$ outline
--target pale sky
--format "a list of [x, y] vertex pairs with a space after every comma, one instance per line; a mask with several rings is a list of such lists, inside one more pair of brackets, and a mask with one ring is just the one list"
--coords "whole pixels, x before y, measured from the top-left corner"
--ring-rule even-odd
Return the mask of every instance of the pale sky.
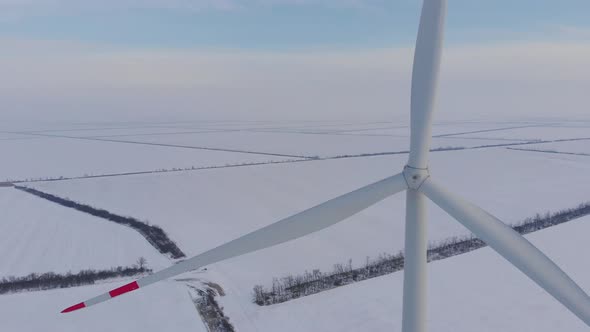
[[[419, 16], [420, 2], [416, 0], [252, 0], [150, 0], [88, 1], [60, 0], [0, 0], [0, 98], [3, 102], [1, 116], [3, 121], [28, 119], [73, 121], [159, 119], [370, 119], [407, 121], [412, 51]], [[543, 0], [496, 1], [450, 0], [437, 120], [457, 119], [550, 118], [587, 118], [587, 93], [590, 89], [590, 26], [587, 19], [590, 3], [586, 0], [547, 1]]]

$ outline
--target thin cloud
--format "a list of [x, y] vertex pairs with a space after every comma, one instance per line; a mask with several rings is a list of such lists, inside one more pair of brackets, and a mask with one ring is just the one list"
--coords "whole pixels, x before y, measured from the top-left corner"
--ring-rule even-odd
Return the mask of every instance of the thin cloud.
[[579, 39], [583, 40], [590, 41], [590, 27], [573, 26], [563, 25], [557, 25], [553, 27], [558, 33], [561, 36], [565, 39]]
[[113, 11], [135, 9], [154, 9], [191, 11], [214, 10], [232, 10], [250, 8], [276, 6], [313, 6], [336, 7], [373, 8], [385, 5], [385, 0], [115, 0], [94, 1], [84, 0], [0, 0], [0, 11], [4, 17], [15, 17], [31, 15], [72, 13]]
[[[260, 119], [351, 119], [358, 118], [407, 120], [412, 57], [412, 48], [355, 51], [305, 52], [128, 50], [94, 48], [89, 45], [63, 44], [24, 42], [18, 44], [2, 41], [2, 45], [12, 48], [12, 55], [3, 55], [0, 64], [0, 97], [3, 101], [2, 118], [18, 117], [44, 119], [133, 119], [149, 117]], [[573, 43], [524, 43], [447, 47], [444, 52], [439, 101], [440, 113], [447, 119], [504, 119], [559, 116], [587, 118], [587, 92], [590, 85], [590, 44]], [[53, 53], [42, 50], [53, 49]]]

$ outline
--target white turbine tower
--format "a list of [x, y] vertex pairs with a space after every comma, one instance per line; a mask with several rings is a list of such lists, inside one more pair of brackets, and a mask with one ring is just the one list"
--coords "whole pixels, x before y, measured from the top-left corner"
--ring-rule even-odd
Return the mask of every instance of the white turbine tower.
[[411, 137], [409, 159], [402, 172], [338, 197], [248, 234], [160, 271], [96, 297], [69, 307], [61, 312], [68, 312], [87, 307], [151, 284], [213, 263], [283, 243], [329, 227], [396, 193], [407, 189], [403, 310], [402, 331], [407, 332], [426, 332], [426, 258], [427, 248], [426, 225], [426, 196], [444, 210], [545, 290], [583, 321], [590, 326], [590, 297], [554, 263], [521, 235], [487, 212], [449, 192], [431, 178], [428, 167], [428, 155], [431, 137], [431, 125], [442, 46], [444, 21], [446, 9], [446, 0], [425, 0], [423, 5], [414, 58], [411, 99]]

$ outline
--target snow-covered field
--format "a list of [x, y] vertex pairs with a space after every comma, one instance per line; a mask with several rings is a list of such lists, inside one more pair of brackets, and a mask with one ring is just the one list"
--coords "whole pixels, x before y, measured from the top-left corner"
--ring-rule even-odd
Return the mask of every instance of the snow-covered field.
[[135, 331], [158, 331], [203, 332], [207, 331], [198, 314], [187, 292], [187, 288], [177, 282], [166, 282], [147, 288], [143, 291], [130, 294], [124, 298], [114, 300], [107, 306], [97, 306], [95, 310], [83, 310], [73, 314], [64, 315], [59, 313], [63, 308], [87, 298], [107, 291], [124, 283], [119, 281], [115, 283], [107, 283], [98, 285], [7, 295], [0, 296], [0, 306], [2, 331], [27, 332], [37, 332], [41, 328], [48, 331], [73, 332], [82, 331], [95, 332], [114, 331], [126, 332]]
[[27, 193], [11, 188], [0, 188], [0, 251], [2, 255], [0, 262], [0, 278], [10, 276], [22, 276], [32, 273], [42, 273], [49, 272], [64, 273], [70, 271], [76, 273], [83, 269], [108, 269], [112, 267], [133, 265], [140, 256], [146, 258], [150, 267], [159, 268], [169, 265], [171, 262], [149, 245], [141, 235], [135, 231], [77, 211], [57, 205]]
[[[368, 153], [376, 153], [396, 151], [407, 151], [409, 147], [409, 140], [408, 136], [386, 137], [379, 135], [337, 133], [328, 131], [316, 132], [263, 132], [241, 131], [229, 134], [224, 132], [207, 132], [192, 134], [157, 136], [142, 136], [134, 137], [133, 140], [143, 142], [188, 145], [200, 145], [207, 144], [216, 148], [233, 149], [254, 149], [268, 153], [279, 153], [312, 157], [317, 156], [321, 157]], [[445, 137], [433, 138], [432, 148], [459, 147], [469, 147], [485, 145], [507, 143], [503, 140], [473, 139], [463, 139], [459, 140]]]
[[[567, 153], [576, 154], [590, 154], [590, 140], [579, 140], [581, 141], [560, 142], [541, 144], [534, 144], [528, 145], [521, 148], [536, 150], [551, 151]], [[588, 133], [590, 137], [590, 128]]]
[[[407, 154], [305, 161], [263, 165], [33, 183], [27, 186], [161, 226], [188, 256], [196, 254], [326, 200], [401, 171]], [[266, 122], [195, 122], [185, 123], [27, 127], [28, 134], [2, 133], [0, 144], [9, 155], [0, 167], [0, 179], [81, 175], [284, 160], [290, 158], [238, 152], [199, 150], [162, 145], [177, 145], [289, 155], [326, 156], [408, 150], [407, 125], [394, 123]], [[331, 228], [279, 246], [212, 265], [207, 272], [190, 275], [218, 282], [228, 295], [220, 300], [237, 331], [388, 331], [398, 329], [401, 310], [401, 273], [363, 282], [275, 306], [259, 307], [250, 302], [254, 284], [270, 285], [272, 278], [319, 268], [326, 272], [351, 258], [355, 267], [382, 253], [395, 253], [403, 248], [405, 195], [391, 197]], [[83, 214], [11, 188], [0, 188], [0, 252], [8, 253], [0, 262], [1, 275], [23, 275], [33, 272], [62, 271], [133, 264], [139, 255], [147, 258], [149, 266], [156, 269], [173, 263], [157, 252], [134, 230]], [[469, 150], [445, 151], [431, 153], [431, 171], [441, 183], [511, 224], [535, 214], [569, 208], [590, 199], [590, 159], [586, 156], [527, 152], [498, 147]], [[432, 264], [431, 330], [440, 331], [582, 331], [579, 321], [486, 249]], [[114, 284], [0, 296], [0, 307], [15, 313], [7, 322], [13, 331], [33, 330], [34, 325], [26, 321], [26, 311], [44, 311], [40, 319], [50, 330], [84, 330], [89, 321], [96, 330], [154, 331], [204, 329], [185, 287], [174, 281], [130, 295], [79, 313], [56, 315], [62, 308], [111, 288]], [[466, 147], [590, 136], [588, 128], [567, 123], [501, 122], [435, 124], [433, 148], [452, 146]], [[570, 233], [581, 249], [590, 219], [584, 219], [531, 235], [531, 239], [545, 249], [578, 280], [588, 279], [590, 271], [574, 265], [576, 254], [570, 247]], [[469, 232], [432, 204], [430, 208], [429, 239], [434, 242]], [[583, 141], [522, 145], [542, 149], [558, 144], [565, 151], [583, 151]], [[109, 139], [160, 144], [152, 145], [97, 141], [88, 139]], [[32, 131], [46, 135], [83, 137], [87, 139], [30, 135]], [[29, 301], [37, 302], [34, 310], [25, 305]], [[521, 289], [526, 296], [516, 298]]]
[[[134, 216], [160, 226], [188, 253], [196, 254], [309, 207], [400, 171], [404, 164], [407, 155], [394, 155], [363, 158], [353, 158], [266, 165], [250, 167], [207, 170], [192, 172], [38, 183], [32, 184], [35, 188], [61, 196], [73, 197], [82, 202], [120, 214]], [[431, 171], [440, 181], [456, 192], [483, 206], [507, 223], [513, 223], [538, 213], [571, 207], [589, 199], [585, 185], [590, 182], [590, 165], [584, 156], [548, 156], [498, 148], [482, 150], [467, 150], [432, 153]], [[254, 254], [249, 264], [261, 265], [257, 270], [278, 273], [315, 268], [330, 269], [334, 263], [346, 261], [350, 258], [361, 264], [367, 255], [373, 257], [383, 252], [395, 252], [403, 248], [404, 226], [404, 195], [398, 195], [385, 200], [342, 223], [324, 231], [279, 247], [268, 253]], [[433, 205], [430, 210], [431, 220], [429, 238], [434, 241], [469, 232]], [[478, 180], [478, 170], [487, 169], [486, 176]], [[554, 172], [565, 167], [578, 172]], [[298, 251], [301, 258], [290, 258]]]
[[0, 181], [56, 177], [73, 177], [77, 176], [157, 170], [162, 169], [212, 166], [248, 162], [261, 162], [271, 160], [283, 160], [287, 158], [241, 153], [236, 153], [168, 147], [86, 140], [52, 137], [26, 136], [30, 139], [16, 140], [0, 140], [0, 150], [3, 154], [2, 163], [0, 167]]
[[585, 138], [590, 137], [590, 124], [586, 123], [586, 125], [580, 124], [575, 126], [567, 125], [550, 125], [544, 124], [523, 128], [510, 129], [499, 131], [490, 131], [475, 133], [470, 133], [462, 135], [463, 137], [470, 138], [481, 138], [496, 139], [500, 138], [507, 139], [538, 140], [546, 140], [565, 139], [586, 137]]
[[[490, 249], [485, 248], [472, 252], [429, 264], [429, 316], [428, 325], [430, 331], [527, 332], [563, 331], [574, 332], [588, 331], [588, 327], [525, 276]], [[401, 331], [403, 276], [400, 272], [350, 285], [269, 307], [259, 307], [253, 304], [244, 303], [230, 295], [221, 299], [227, 313], [242, 331], [389, 331]], [[528, 235], [528, 239], [545, 252], [585, 289], [590, 290], [590, 270], [579, 255], [589, 250], [590, 216], [574, 221]]]

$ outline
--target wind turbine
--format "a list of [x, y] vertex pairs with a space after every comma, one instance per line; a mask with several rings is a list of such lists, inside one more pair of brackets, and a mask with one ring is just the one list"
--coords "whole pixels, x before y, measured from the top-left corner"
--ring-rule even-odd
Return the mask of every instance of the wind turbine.
[[431, 125], [441, 56], [446, 6], [446, 0], [424, 0], [415, 51], [412, 78], [411, 105], [411, 135], [409, 159], [402, 172], [338, 197], [248, 234], [167, 268], [101, 295], [67, 308], [61, 312], [69, 312], [90, 306], [168, 278], [214, 263], [293, 240], [333, 225], [396, 193], [406, 190], [405, 260], [402, 331], [407, 332], [426, 332], [426, 309], [427, 305], [426, 290], [427, 243], [426, 230], [426, 196], [545, 290], [583, 321], [590, 326], [590, 297], [552, 261], [526, 239], [491, 214], [451, 193], [431, 178], [428, 167], [428, 155], [431, 137]]

